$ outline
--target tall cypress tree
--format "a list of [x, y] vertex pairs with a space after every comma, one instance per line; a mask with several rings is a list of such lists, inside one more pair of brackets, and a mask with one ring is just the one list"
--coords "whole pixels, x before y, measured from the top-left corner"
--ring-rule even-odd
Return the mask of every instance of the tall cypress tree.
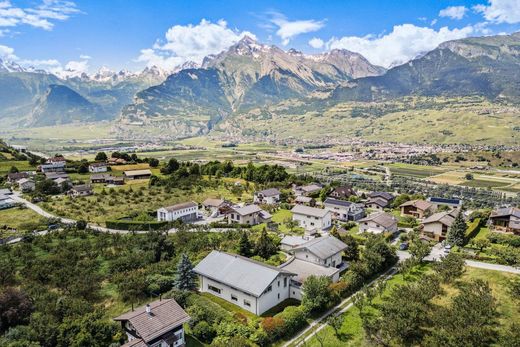
[[245, 232], [242, 232], [241, 237], [239, 243], [239, 254], [243, 256], [249, 257], [251, 254], [251, 250], [252, 246], [249, 239], [247, 232], [243, 231]]
[[193, 269], [194, 267], [186, 253], [183, 253], [178, 263], [177, 267], [176, 278], [174, 283], [175, 287], [181, 290], [194, 290], [197, 288], [196, 281], [196, 275]]
[[459, 212], [456, 217], [454, 221], [450, 227], [447, 234], [447, 241], [450, 245], [454, 245], [461, 246], [464, 244], [465, 235], [467, 227], [467, 225], [463, 217], [462, 212]]

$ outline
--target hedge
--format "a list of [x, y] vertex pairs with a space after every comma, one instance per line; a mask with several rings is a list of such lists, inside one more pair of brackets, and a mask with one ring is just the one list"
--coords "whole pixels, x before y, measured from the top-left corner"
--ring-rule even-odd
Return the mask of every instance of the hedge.
[[475, 218], [470, 224], [466, 230], [465, 237], [466, 240], [469, 240], [477, 235], [480, 229], [481, 225], [481, 218]]
[[117, 220], [107, 220], [106, 223], [106, 227], [111, 229], [122, 230], [158, 230], [167, 228], [171, 224], [167, 221], [139, 221]]
[[224, 222], [212, 222], [208, 225], [212, 228], [251, 228], [251, 225], [249, 224], [243, 224], [233, 223], [229, 224]]

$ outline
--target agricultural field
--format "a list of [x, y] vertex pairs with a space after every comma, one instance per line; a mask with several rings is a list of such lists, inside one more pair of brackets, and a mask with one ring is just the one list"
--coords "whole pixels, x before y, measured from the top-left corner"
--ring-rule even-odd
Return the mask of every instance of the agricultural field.
[[[516, 304], [508, 293], [508, 281], [516, 277], [514, 274], [488, 270], [466, 267], [465, 273], [460, 280], [461, 283], [465, 283], [475, 279], [480, 279], [488, 282], [497, 301], [499, 316], [499, 322], [502, 327], [506, 326], [511, 322], [520, 322], [520, 312]], [[314, 337], [307, 342], [306, 346], [313, 347], [328, 346], [326, 347], [355, 346], [369, 346], [370, 344], [366, 341], [361, 319], [359, 315], [359, 310], [353, 306], [344, 314], [344, 321], [339, 331], [340, 341], [331, 326], [327, 326], [318, 333], [321, 340], [322, 344]], [[392, 288], [398, 285], [406, 282], [415, 280], [421, 274], [429, 271], [429, 265], [417, 268], [405, 279], [401, 274], [396, 275], [388, 281], [383, 296], [388, 295]], [[441, 302], [436, 303], [440, 305], [447, 305], [450, 301], [449, 299], [458, 293], [457, 285], [443, 285], [446, 295]], [[377, 296], [373, 303], [381, 303], [382, 299]]]
[[388, 164], [388, 166], [392, 174], [402, 176], [409, 176], [418, 178], [422, 178], [429, 177], [445, 173], [450, 170], [448, 168], [444, 168], [441, 166], [431, 166], [417, 165], [400, 163]]
[[17, 168], [20, 171], [33, 171], [37, 169], [35, 166], [31, 166], [27, 160], [21, 161], [14, 161], [8, 160], [10, 161], [0, 161], [0, 176], [2, 176], [7, 175], [9, 171], [13, 166]]
[[41, 230], [47, 228], [47, 221], [46, 219], [30, 209], [14, 207], [9, 209], [0, 210], [0, 238], [3, 237], [35, 230]]

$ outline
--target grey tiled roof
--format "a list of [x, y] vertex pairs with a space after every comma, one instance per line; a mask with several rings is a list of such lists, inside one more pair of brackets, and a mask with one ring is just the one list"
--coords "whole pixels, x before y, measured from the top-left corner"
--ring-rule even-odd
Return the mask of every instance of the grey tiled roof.
[[331, 205], [335, 205], [339, 206], [348, 207], [352, 205], [352, 202], [330, 198], [326, 198], [326, 199], [324, 202], [325, 205], [329, 204]]
[[381, 225], [386, 228], [390, 227], [397, 223], [397, 221], [395, 217], [385, 212], [378, 212], [380, 213], [375, 213], [358, 221], [360, 223], [365, 222], [369, 222], [371, 221], [380, 225]]
[[305, 249], [319, 257], [321, 259], [325, 259], [338, 253], [346, 249], [347, 245], [338, 239], [332, 236], [326, 236], [322, 237], [318, 237], [303, 244], [293, 249], [296, 250]]
[[259, 206], [252, 204], [251, 205], [247, 205], [242, 207], [233, 208], [234, 211], [239, 214], [243, 216], [249, 215], [255, 213], [261, 212], [262, 210]]
[[260, 297], [265, 290], [276, 278], [281, 273], [292, 274], [285, 270], [264, 264], [242, 256], [217, 251], [213, 251], [199, 263], [193, 270], [198, 274], [212, 279], [250, 294], [256, 297]]
[[274, 188], [271, 188], [267, 189], [260, 191], [255, 194], [259, 195], [261, 195], [260, 194], [266, 197], [277, 196], [275, 195], [280, 195], [280, 191], [278, 189]]
[[292, 214], [298, 214], [311, 216], [323, 218], [328, 213], [330, 213], [329, 210], [322, 209], [301, 205], [295, 205], [290, 211], [294, 213]]
[[307, 278], [312, 275], [317, 276], [322, 276], [331, 277], [340, 270], [334, 267], [329, 267], [321, 266], [317, 264], [294, 258], [286, 263], [284, 263], [279, 267], [291, 272], [296, 273], [296, 277], [294, 279], [300, 283], [304, 283]]
[[197, 203], [193, 202], [183, 202], [185, 203], [181, 203], [174, 205], [166, 207], [163, 208], [169, 212], [171, 212], [187, 208], [193, 207], [197, 207], [198, 205]]
[[448, 212], [439, 212], [434, 214], [423, 220], [422, 224], [427, 224], [431, 223], [438, 222], [447, 226], [451, 226], [455, 218], [452, 213], [452, 211]]

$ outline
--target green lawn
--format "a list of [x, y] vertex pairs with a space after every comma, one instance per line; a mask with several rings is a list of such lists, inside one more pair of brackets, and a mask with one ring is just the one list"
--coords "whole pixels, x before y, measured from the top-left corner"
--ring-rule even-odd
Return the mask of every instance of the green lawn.
[[9, 209], [0, 210], [0, 230], [0, 237], [5, 236], [9, 236], [4, 227], [5, 226], [9, 229], [15, 229], [19, 232], [25, 232], [35, 230], [41, 230], [47, 228], [46, 219], [42, 217], [38, 214], [30, 209], [14, 207]]
[[245, 316], [249, 319], [256, 319], [257, 317], [256, 315], [246, 310], [223, 299], [206, 292], [204, 292], [200, 294], [200, 295], [210, 300], [216, 304], [217, 304], [223, 308], [228, 311], [233, 315], [236, 313], [241, 314]]
[[29, 164], [28, 161], [0, 161], [0, 176], [7, 175], [12, 166], [16, 167], [19, 171], [32, 171], [36, 170], [36, 167]]

